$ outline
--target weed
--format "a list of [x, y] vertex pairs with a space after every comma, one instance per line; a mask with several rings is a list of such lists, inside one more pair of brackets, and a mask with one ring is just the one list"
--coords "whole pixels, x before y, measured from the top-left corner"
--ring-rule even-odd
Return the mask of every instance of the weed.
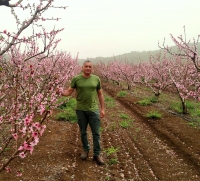
[[152, 119], [158, 119], [162, 117], [162, 114], [155, 110], [156, 111], [151, 111], [146, 114], [146, 117]]
[[195, 104], [194, 102], [190, 101], [186, 101], [186, 106], [188, 110], [194, 110], [196, 105]]
[[118, 148], [114, 148], [112, 145], [111, 147], [104, 150], [104, 152], [105, 152], [107, 156], [109, 156], [116, 153], [117, 151], [118, 153], [119, 147]]
[[115, 107], [116, 103], [115, 105], [115, 100], [112, 98], [108, 96], [106, 96], [104, 100], [105, 103], [107, 107], [111, 108]]
[[58, 108], [62, 110], [62, 111], [58, 113], [55, 115], [55, 119], [62, 121], [69, 121], [73, 123], [77, 122], [77, 117], [75, 112], [76, 104], [76, 99], [72, 98], [70, 99], [66, 102], [59, 106]]
[[151, 103], [155, 103], [158, 102], [158, 98], [155, 96], [151, 97], [149, 99]]
[[129, 117], [129, 116], [123, 113], [120, 113], [120, 118], [124, 119], [128, 119]]
[[102, 133], [104, 129], [103, 127], [100, 127], [100, 131], [99, 129], [100, 133]]
[[183, 113], [182, 107], [180, 102], [176, 101], [172, 101], [174, 102], [171, 102], [170, 107], [169, 105], [170, 109], [173, 109], [171, 110], [176, 111], [178, 113]]
[[144, 99], [137, 102], [137, 103], [142, 106], [147, 106], [152, 104], [150, 100], [148, 99]]
[[114, 164], [119, 163], [117, 158], [111, 158], [108, 163], [110, 165]]
[[130, 127], [130, 125], [128, 121], [127, 120], [123, 120], [119, 123], [122, 128], [126, 128]]
[[124, 91], [120, 91], [119, 93], [118, 91], [117, 97], [125, 97], [127, 94], [128, 93]]
[[143, 106], [147, 106], [153, 104], [151, 103], [156, 103], [158, 100], [156, 96], [154, 96], [152, 97], [146, 98], [137, 102], [139, 105]]
[[105, 180], [110, 180], [110, 176], [107, 175], [105, 178]]

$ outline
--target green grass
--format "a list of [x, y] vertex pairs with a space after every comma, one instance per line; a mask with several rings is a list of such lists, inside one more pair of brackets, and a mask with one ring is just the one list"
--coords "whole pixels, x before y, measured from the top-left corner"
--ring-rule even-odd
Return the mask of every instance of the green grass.
[[120, 120], [119, 124], [122, 128], [126, 128], [131, 127], [131, 122], [132, 124], [133, 120], [129, 120], [125, 119], [121, 121]]
[[104, 152], [105, 152], [107, 156], [111, 156], [113, 154], [117, 153], [119, 150], [119, 146], [118, 148], [114, 148], [112, 145], [111, 147], [104, 150]]
[[76, 104], [76, 100], [75, 98], [71, 98], [66, 102], [64, 103], [59, 106], [58, 105], [58, 109], [62, 110], [54, 116], [56, 120], [63, 121], [69, 121], [73, 123], [77, 122], [77, 117], [75, 112]]
[[110, 108], [114, 108], [116, 105], [114, 98], [107, 96], [105, 96], [104, 101], [106, 106]]
[[147, 106], [152, 104], [150, 100], [148, 99], [144, 99], [137, 102], [137, 103], [142, 106]]
[[[186, 104], [187, 111], [193, 118], [198, 117], [200, 117], [200, 103], [197, 103], [193, 101], [186, 101], [185, 105]], [[170, 109], [180, 114], [184, 113], [183, 112], [182, 107], [182, 105], [180, 101], [172, 101], [169, 107], [170, 107]]]
[[114, 164], [119, 163], [118, 159], [116, 158], [111, 158], [110, 160], [109, 158], [108, 164], [110, 165]]
[[153, 104], [151, 103], [156, 103], [158, 100], [156, 96], [151, 97], [145, 98], [137, 102], [139, 105], [143, 106], [147, 106]]
[[170, 108], [171, 109], [176, 112], [180, 114], [183, 113], [182, 106], [181, 107], [181, 102], [176, 101], [172, 101], [169, 106]]
[[155, 96], [151, 97], [149, 99], [151, 103], [155, 103], [158, 102], [158, 98]]
[[127, 92], [125, 91], [121, 91], [117, 93], [117, 97], [121, 97], [121, 98], [126, 96], [127, 94]]
[[129, 116], [123, 113], [120, 113], [120, 118], [125, 119], [129, 119]]
[[100, 129], [99, 130], [101, 134], [104, 130], [104, 128], [100, 126]]
[[156, 110], [152, 111], [151, 111], [146, 114], [146, 117], [152, 119], [160, 119], [162, 116], [163, 115]]

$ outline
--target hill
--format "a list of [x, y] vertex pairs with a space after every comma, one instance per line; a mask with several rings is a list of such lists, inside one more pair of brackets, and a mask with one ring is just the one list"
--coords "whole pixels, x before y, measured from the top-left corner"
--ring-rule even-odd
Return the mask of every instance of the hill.
[[[137, 51], [133, 51], [129, 53], [125, 53], [121, 55], [118, 55], [110, 57], [103, 57], [89, 58], [94, 64], [100, 62], [100, 61], [106, 63], [107, 63], [114, 60], [114, 59], [117, 60], [122, 61], [120, 60], [125, 60], [129, 62], [139, 63], [140, 62], [144, 62], [149, 60], [150, 55], [154, 55], [153, 56], [161, 52], [162, 56], [163, 54], [163, 50], [161, 49], [157, 49], [159, 50], [151, 51], [143, 51], [141, 52]], [[173, 46], [169, 48], [171, 48], [172, 52], [176, 52], [178, 51], [176, 46]], [[81, 64], [87, 59], [80, 59], [77, 61]], [[200, 42], [197, 47], [198, 47], [198, 53], [200, 50]]]

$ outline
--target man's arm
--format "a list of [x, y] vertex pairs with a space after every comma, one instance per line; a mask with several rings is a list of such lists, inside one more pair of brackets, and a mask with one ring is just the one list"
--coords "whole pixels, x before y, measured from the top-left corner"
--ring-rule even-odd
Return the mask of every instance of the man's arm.
[[97, 92], [99, 101], [100, 103], [101, 110], [100, 111], [100, 116], [102, 119], [105, 115], [104, 101], [104, 98], [102, 89], [99, 89]]
[[68, 89], [62, 91], [61, 94], [63, 96], [69, 96], [73, 93], [74, 89], [74, 88], [69, 87]]

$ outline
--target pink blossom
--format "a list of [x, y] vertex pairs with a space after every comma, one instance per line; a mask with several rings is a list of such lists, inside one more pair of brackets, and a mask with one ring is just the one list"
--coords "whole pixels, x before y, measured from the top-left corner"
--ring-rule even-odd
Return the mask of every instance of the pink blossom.
[[40, 136], [42, 136], [43, 133], [45, 128], [46, 128], [46, 125], [43, 125], [41, 128], [40, 132]]
[[10, 167], [5, 167], [5, 168], [7, 172], [7, 173], [11, 172], [11, 171]]
[[38, 137], [38, 133], [37, 132], [33, 132], [32, 134], [32, 138], [33, 136], [34, 138]]
[[41, 115], [45, 112], [45, 108], [44, 105], [40, 105], [40, 115]]
[[25, 158], [26, 156], [27, 155], [23, 152], [22, 152], [18, 155], [22, 158]]
[[17, 176], [22, 176], [22, 172], [21, 171], [17, 171]]
[[32, 146], [34, 146], [38, 144], [39, 140], [39, 138], [37, 137], [29, 144]]
[[16, 133], [12, 134], [12, 135], [16, 141], [18, 139], [18, 135], [19, 134]]
[[22, 145], [21, 145], [18, 150], [21, 150], [19, 151], [24, 150], [24, 147]]
[[39, 122], [36, 122], [32, 124], [32, 126], [37, 128], [38, 129], [42, 128], [41, 127], [41, 126]]
[[24, 123], [25, 125], [29, 125], [33, 118], [32, 116], [27, 115], [25, 119], [24, 118]]
[[26, 132], [27, 128], [25, 127], [21, 127], [23, 128], [19, 131], [22, 132], [24, 135]]
[[33, 146], [28, 144], [26, 141], [25, 141], [22, 147], [21, 145], [20, 148], [17, 150], [26, 150], [30, 151], [31, 155], [33, 151]]
[[31, 155], [32, 153], [34, 149], [35, 148], [31, 145], [28, 145], [27, 150], [31, 151], [30, 152]]

